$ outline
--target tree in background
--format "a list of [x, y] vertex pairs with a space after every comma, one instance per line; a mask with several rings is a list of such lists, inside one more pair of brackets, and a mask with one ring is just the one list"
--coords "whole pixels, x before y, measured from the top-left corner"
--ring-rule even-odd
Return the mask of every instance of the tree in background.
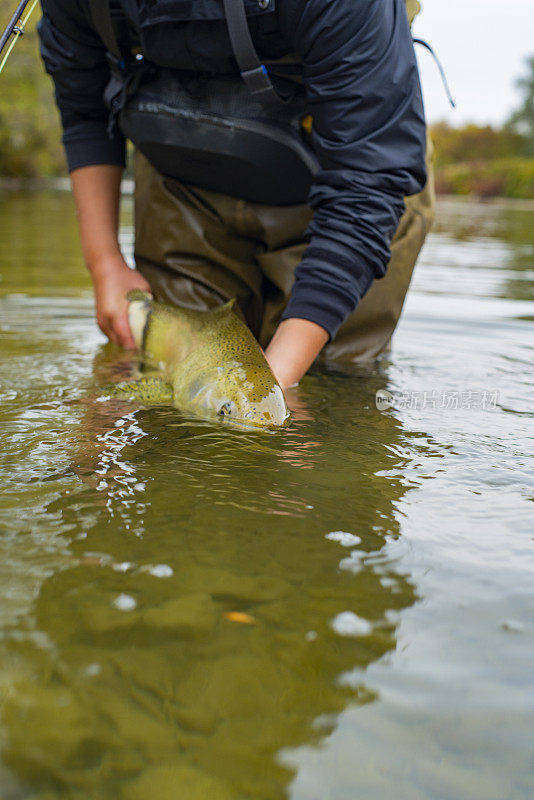
[[[65, 174], [65, 163], [60, 140], [58, 116], [53, 99], [51, 79], [45, 74], [39, 55], [36, 23], [40, 13], [36, 10], [26, 33], [15, 47], [0, 77], [0, 176], [37, 177]], [[12, 14], [17, 3], [13, 0], [0, 0], [0, 26], [5, 26]]]
[[534, 55], [527, 60], [528, 73], [516, 82], [523, 95], [522, 105], [501, 128], [468, 124], [456, 129], [443, 121], [432, 126], [431, 133], [435, 145], [436, 187], [438, 193], [447, 194], [474, 195], [481, 197], [534, 198]]
[[509, 128], [522, 134], [527, 140], [528, 155], [534, 155], [534, 55], [526, 60], [527, 68], [527, 74], [518, 79], [517, 85], [523, 95], [523, 101], [522, 105], [511, 117], [508, 124]]

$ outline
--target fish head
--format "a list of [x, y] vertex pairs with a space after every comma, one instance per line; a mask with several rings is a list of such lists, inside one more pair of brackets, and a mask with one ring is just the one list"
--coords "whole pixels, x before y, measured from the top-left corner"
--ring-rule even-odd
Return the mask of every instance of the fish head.
[[198, 413], [216, 415], [226, 421], [244, 425], [272, 429], [278, 428], [287, 424], [290, 414], [282, 390], [267, 365], [258, 366], [254, 364], [248, 365], [237, 362], [230, 362], [214, 367], [208, 367], [202, 370], [189, 385], [189, 394], [187, 405]]

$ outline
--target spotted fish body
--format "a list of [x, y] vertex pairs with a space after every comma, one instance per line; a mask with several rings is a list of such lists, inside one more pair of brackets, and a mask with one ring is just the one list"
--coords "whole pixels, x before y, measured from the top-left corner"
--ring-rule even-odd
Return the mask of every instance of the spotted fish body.
[[129, 294], [129, 319], [131, 330], [145, 364], [158, 372], [171, 389], [173, 404], [182, 410], [199, 415], [228, 417], [239, 423], [268, 428], [279, 428], [287, 422], [289, 414], [282, 391], [272, 373], [258, 344], [247, 327], [232, 311], [233, 301], [212, 311], [204, 312], [173, 307], [156, 302], [146, 293], [136, 291]]

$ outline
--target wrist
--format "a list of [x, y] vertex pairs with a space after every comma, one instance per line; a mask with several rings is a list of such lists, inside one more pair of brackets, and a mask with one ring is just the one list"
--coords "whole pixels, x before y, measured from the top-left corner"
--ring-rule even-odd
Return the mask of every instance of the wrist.
[[86, 261], [87, 267], [93, 279], [98, 279], [104, 277], [109, 277], [110, 274], [119, 274], [130, 270], [123, 257], [119, 249], [116, 249], [105, 253], [101, 253], [94, 257]]
[[309, 320], [298, 318], [289, 318], [281, 322], [266, 351], [266, 358], [282, 388], [288, 388], [297, 384], [306, 372], [329, 339], [329, 334], [323, 327]]

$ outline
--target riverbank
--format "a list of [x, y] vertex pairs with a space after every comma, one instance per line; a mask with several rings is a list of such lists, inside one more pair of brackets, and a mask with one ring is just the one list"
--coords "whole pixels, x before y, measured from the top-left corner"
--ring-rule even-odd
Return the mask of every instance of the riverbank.
[[518, 157], [512, 157], [489, 161], [454, 163], [436, 168], [436, 189], [439, 194], [451, 194], [455, 195], [488, 198], [534, 199], [534, 158]]
[[[34, 178], [20, 178], [0, 176], [0, 193], [10, 194], [13, 193], [26, 192], [30, 193], [46, 191], [59, 192], [70, 191], [71, 186], [69, 177]], [[123, 194], [133, 194], [134, 188], [134, 179], [124, 178], [121, 187]]]

